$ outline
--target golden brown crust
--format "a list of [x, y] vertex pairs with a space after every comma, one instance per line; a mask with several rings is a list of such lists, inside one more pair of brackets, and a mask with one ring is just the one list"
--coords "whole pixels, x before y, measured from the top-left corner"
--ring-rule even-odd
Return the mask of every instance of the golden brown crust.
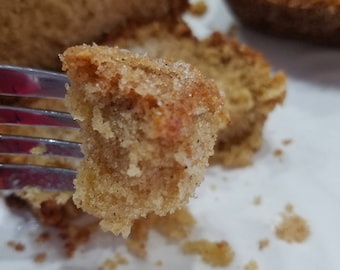
[[225, 164], [230, 167], [235, 167], [247, 165], [251, 162], [253, 154], [260, 146], [262, 142], [262, 129], [267, 116], [275, 106], [283, 101], [285, 96], [285, 77], [281, 72], [271, 76], [271, 68], [260, 54], [234, 40], [228, 39], [218, 32], [203, 41], [199, 41], [192, 35], [188, 26], [181, 22], [177, 24], [162, 22], [155, 22], [144, 26], [136, 26], [125, 31], [119, 35], [114, 34], [108, 37], [105, 44], [118, 46], [139, 52], [146, 52], [149, 56], [179, 59], [192, 64], [198, 68], [208, 77], [214, 79], [220, 90], [224, 92], [232, 122], [229, 126], [220, 132], [215, 149], [215, 153], [211, 161]]
[[84, 137], [82, 147], [85, 157], [81, 163], [75, 183], [76, 191], [73, 197], [76, 204], [84, 210], [102, 219], [101, 224], [103, 229], [128, 236], [133, 220], [152, 212], [162, 215], [172, 212], [186, 203], [203, 178], [205, 169], [208, 164], [208, 157], [213, 154], [213, 148], [218, 130], [226, 125], [227, 117], [224, 108], [224, 104], [216, 85], [189, 64], [150, 58], [113, 47], [83, 45], [67, 49], [61, 58], [71, 82], [66, 99], [70, 111], [79, 123]]
[[182, 13], [188, 6], [187, 0], [156, 0], [152, 1], [132, 0], [127, 1], [107, 0], [98, 1], [94, 0], [75, 1], [59, 0], [40, 1], [38, 0], [22, 1], [16, 0], [11, 1], [1, 0], [0, 19], [0, 27], [1, 31], [0, 42], [0, 64], [6, 64], [35, 67], [50, 69], [59, 69], [58, 53], [60, 53], [69, 46], [89, 42], [99, 41], [103, 35], [114, 29], [120, 28], [132, 21], [137, 21], [141, 22], [159, 18], [167, 17], [174, 18]]
[[308, 40], [319, 43], [330, 45], [340, 45], [340, 1], [336, 0], [248, 0], [227, 0], [234, 13], [238, 16], [240, 20], [249, 26], [259, 30], [274, 34], [288, 37]]

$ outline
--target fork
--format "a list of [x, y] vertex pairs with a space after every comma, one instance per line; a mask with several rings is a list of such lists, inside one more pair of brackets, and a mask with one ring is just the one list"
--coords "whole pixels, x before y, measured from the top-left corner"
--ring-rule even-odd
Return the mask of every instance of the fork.
[[[47, 98], [52, 99], [63, 99], [66, 93], [65, 84], [69, 83], [67, 76], [63, 74], [28, 68], [0, 65], [0, 96]], [[24, 164], [20, 164], [0, 163], [0, 190], [12, 189], [17, 190], [27, 186], [34, 186], [49, 190], [74, 190], [73, 180], [76, 176], [76, 171], [68, 169]], [[83, 157], [81, 152], [79, 143], [59, 140], [0, 134], [0, 155], [34, 155], [33, 149], [41, 149], [39, 154], [45, 156], [57, 156], [79, 158]], [[0, 104], [0, 125], [30, 125], [37, 126], [79, 128], [77, 124], [68, 113], [46, 110], [35, 109], [4, 105]]]

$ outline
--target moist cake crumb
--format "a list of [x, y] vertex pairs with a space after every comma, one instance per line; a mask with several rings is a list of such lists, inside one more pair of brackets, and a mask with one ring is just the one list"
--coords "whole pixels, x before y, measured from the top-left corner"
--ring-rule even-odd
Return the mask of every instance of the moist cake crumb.
[[43, 263], [46, 259], [47, 256], [46, 253], [42, 252], [43, 253], [39, 253], [35, 255], [33, 260], [35, 261], [33, 262], [39, 263]]
[[258, 195], [254, 197], [253, 202], [254, 205], [260, 205], [262, 202], [262, 197], [259, 195]]
[[192, 15], [199, 16], [200, 16], [206, 13], [208, 7], [207, 6], [205, 2], [205, 1], [200, 0], [194, 3], [190, 4], [189, 11]]
[[244, 270], [257, 270], [259, 269], [258, 266], [257, 262], [255, 260], [251, 260], [244, 266]]
[[258, 241], [260, 242], [258, 244], [259, 250], [263, 250], [264, 248], [268, 247], [270, 243], [269, 239], [265, 238]]
[[197, 254], [201, 256], [203, 261], [210, 265], [215, 266], [228, 266], [232, 261], [234, 257], [234, 252], [226, 241], [215, 242], [211, 242], [207, 240], [198, 240], [196, 241], [189, 241], [185, 242], [182, 246], [182, 250], [184, 254]]
[[296, 243], [301, 243], [307, 240], [310, 234], [310, 228], [307, 222], [304, 218], [299, 215], [295, 214], [294, 211], [293, 205], [287, 204], [285, 211], [282, 215], [282, 221], [276, 228], [275, 235], [280, 239], [289, 243], [295, 242]]
[[209, 158], [212, 154], [218, 131], [226, 126], [229, 119], [221, 93], [213, 81], [203, 76], [201, 72], [190, 64], [168, 60], [152, 58], [115, 47], [82, 45], [68, 48], [61, 57], [63, 68], [72, 82], [67, 91], [66, 102], [72, 115], [78, 122], [83, 135], [82, 150], [85, 157], [78, 168], [73, 199], [77, 206], [100, 219], [100, 226], [105, 231], [110, 231], [117, 235], [121, 234], [125, 237], [129, 236], [133, 221], [150, 213], [162, 216], [171, 213], [185, 205], [203, 179]]
[[7, 244], [7, 246], [12, 248], [16, 251], [21, 252], [25, 250], [25, 245], [19, 242], [12, 241], [8, 241]]

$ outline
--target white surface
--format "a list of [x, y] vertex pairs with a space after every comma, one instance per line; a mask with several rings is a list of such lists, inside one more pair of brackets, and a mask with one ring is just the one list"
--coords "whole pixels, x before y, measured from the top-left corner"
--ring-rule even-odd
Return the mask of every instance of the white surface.
[[[238, 31], [243, 41], [262, 52], [276, 70], [284, 69], [289, 77], [287, 98], [284, 106], [278, 108], [271, 114], [264, 131], [265, 144], [256, 156], [254, 165], [243, 169], [227, 170], [217, 167], [209, 168], [205, 181], [197, 191], [198, 198], [190, 202], [190, 208], [198, 223], [190, 239], [208, 238], [212, 240], [227, 240], [235, 252], [234, 262], [227, 268], [231, 270], [242, 269], [249, 260], [254, 259], [258, 262], [259, 269], [294, 270], [322, 270], [340, 270], [340, 98], [340, 50], [320, 47], [297, 42], [280, 40], [249, 31], [240, 27]], [[122, 269], [211, 269], [196, 256], [181, 256], [178, 245], [168, 241], [154, 232], [148, 244], [149, 255], [146, 261], [138, 260], [127, 254], [121, 239], [104, 233], [96, 235], [89, 243], [81, 248], [72, 260], [63, 259], [59, 241], [36, 246], [33, 235], [38, 233], [41, 229], [31, 217], [19, 217], [8, 211], [1, 202], [0, 207], [0, 269], [95, 269], [106, 259], [118, 251], [129, 259], [128, 266], [118, 266]], [[310, 225], [311, 231], [310, 239], [300, 244], [289, 244], [275, 238], [274, 229], [287, 203], [293, 203], [296, 212], [306, 219]], [[221, 1], [210, 0], [211, 10], [203, 17], [204, 27], [199, 25], [200, 21], [187, 19], [196, 26], [196, 32], [201, 38], [213, 29], [226, 30], [233, 19], [221, 5]], [[5, 246], [8, 240], [16, 240], [25, 244], [27, 248], [21, 254]], [[46, 251], [48, 258], [44, 264], [34, 264], [31, 257], [39, 251]], [[258, 250], [258, 241], [267, 237], [270, 241], [269, 247], [261, 251]], [[262, 196], [262, 203], [257, 206], [253, 204], [254, 196]], [[272, 154], [278, 148], [283, 150], [282, 160]], [[285, 139], [292, 139], [292, 144], [285, 146], [281, 143]], [[157, 260], [163, 260], [163, 267], [154, 266]], [[211, 189], [212, 184], [217, 186], [216, 190]]]

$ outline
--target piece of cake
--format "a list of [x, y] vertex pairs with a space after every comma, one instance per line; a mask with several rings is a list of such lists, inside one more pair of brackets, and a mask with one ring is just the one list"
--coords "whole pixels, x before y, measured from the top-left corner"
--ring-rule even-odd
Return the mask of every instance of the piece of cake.
[[0, 39], [0, 63], [14, 65], [35, 67], [47, 69], [60, 69], [60, 63], [58, 58], [58, 54], [64, 51], [67, 47], [88, 42], [97, 42], [101, 40], [105, 34], [116, 29], [120, 29], [132, 21], [143, 22], [154, 19], [168, 17], [173, 18], [180, 15], [188, 6], [187, 0], [129, 0], [125, 1], [111, 0], [100, 0], [65, 1], [55, 0], [44, 1], [36, 0], [12, 1], [0, 0], [0, 28], [1, 32]]
[[213, 150], [218, 130], [226, 126], [228, 119], [223, 100], [215, 84], [190, 65], [183, 62], [169, 61], [161, 59], [153, 59], [113, 47], [84, 45], [68, 48], [61, 57], [63, 67], [72, 82], [65, 99], [71, 113], [78, 122], [83, 136], [82, 147], [85, 157], [80, 165], [75, 183], [76, 190], [73, 197], [76, 204], [85, 211], [102, 219], [100, 224], [103, 230], [127, 236], [135, 219], [145, 216], [149, 213], [164, 215], [185, 205], [203, 179], [209, 156], [213, 155]]
[[226, 37], [219, 33], [215, 33], [205, 40], [199, 41], [194, 37], [186, 24], [181, 21], [177, 24], [164, 22], [155, 22], [141, 26], [131, 27], [118, 35], [114, 33], [103, 43], [112, 46], [117, 46], [141, 53], [145, 53], [151, 57], [171, 58], [177, 60], [182, 60], [195, 66], [206, 76], [213, 79], [219, 88], [225, 95], [225, 99], [231, 119], [231, 124], [220, 131], [211, 162], [223, 164], [229, 167], [238, 167], [248, 165], [252, 162], [252, 157], [262, 144], [262, 132], [264, 124], [269, 114], [277, 104], [283, 103], [286, 91], [285, 76], [281, 72], [273, 74], [270, 66], [261, 54], [236, 41]]
[[258, 30], [281, 36], [306, 40], [329, 45], [340, 45], [340, 0], [226, 0], [234, 13], [243, 23]]

